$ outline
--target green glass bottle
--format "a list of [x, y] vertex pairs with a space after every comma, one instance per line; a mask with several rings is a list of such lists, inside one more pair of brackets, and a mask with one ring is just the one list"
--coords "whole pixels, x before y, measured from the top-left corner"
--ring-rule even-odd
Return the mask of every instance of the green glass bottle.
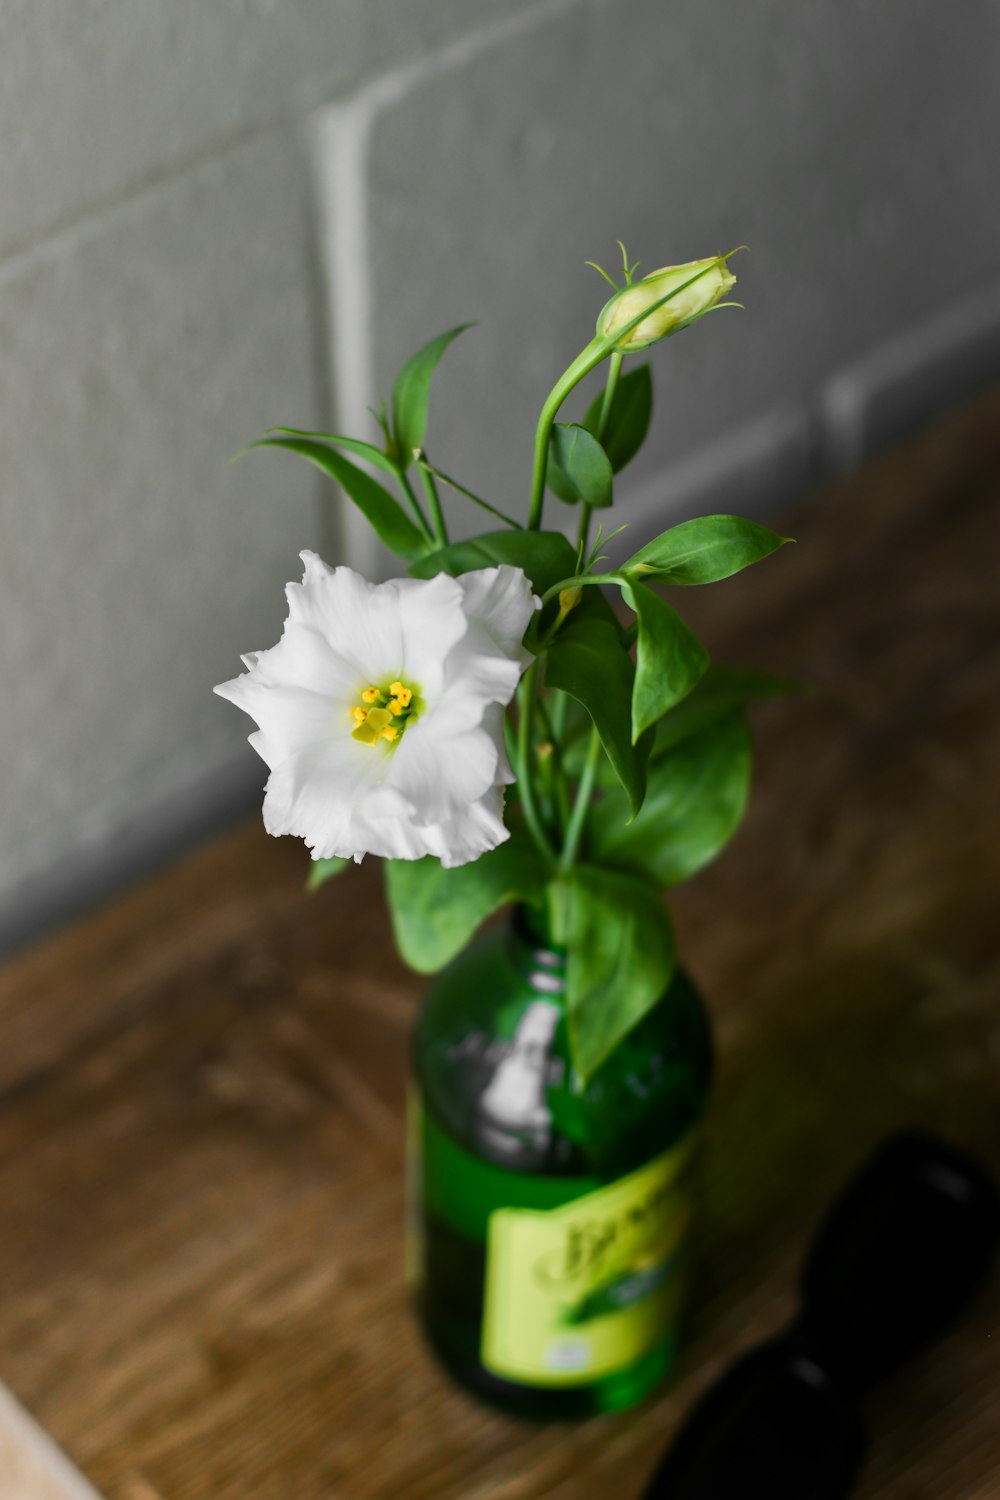
[[705, 1010], [691, 981], [679, 970], [656, 1008], [630, 1033], [582, 1091], [569, 1061], [563, 998], [564, 955], [547, 942], [533, 915], [520, 908], [509, 926], [493, 928], [474, 941], [431, 986], [416, 1029], [410, 1151], [410, 1270], [422, 1322], [434, 1351], [460, 1382], [502, 1409], [546, 1420], [625, 1408], [643, 1397], [673, 1364], [686, 1278], [690, 1197], [687, 1164], [711, 1076], [711, 1042]]

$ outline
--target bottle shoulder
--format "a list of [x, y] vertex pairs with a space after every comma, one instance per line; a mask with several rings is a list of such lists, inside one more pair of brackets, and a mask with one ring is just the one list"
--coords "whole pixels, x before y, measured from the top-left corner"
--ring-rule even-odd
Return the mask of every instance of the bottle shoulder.
[[582, 1089], [571, 1066], [561, 979], [554, 966], [524, 961], [524, 949], [500, 926], [481, 935], [429, 987], [414, 1035], [414, 1069], [425, 1107], [460, 1145], [512, 1170], [556, 1174], [607, 1175], [637, 1167], [681, 1138], [700, 1116], [708, 1087], [711, 1065], [710, 1027], [700, 996], [688, 977], [679, 970], [659, 1003], [625, 1039], [605, 1065]]

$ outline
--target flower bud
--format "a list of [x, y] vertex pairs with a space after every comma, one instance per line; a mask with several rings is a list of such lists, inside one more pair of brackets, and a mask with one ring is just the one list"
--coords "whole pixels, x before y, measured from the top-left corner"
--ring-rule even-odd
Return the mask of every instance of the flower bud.
[[[598, 319], [597, 332], [601, 338], [611, 338], [649, 307], [656, 309], [614, 343], [614, 348], [620, 352], [630, 352], [646, 348], [716, 305], [737, 280], [723, 259], [710, 258], [676, 266], [662, 268], [619, 292], [607, 302]], [[657, 303], [675, 289], [684, 288], [657, 307]]]

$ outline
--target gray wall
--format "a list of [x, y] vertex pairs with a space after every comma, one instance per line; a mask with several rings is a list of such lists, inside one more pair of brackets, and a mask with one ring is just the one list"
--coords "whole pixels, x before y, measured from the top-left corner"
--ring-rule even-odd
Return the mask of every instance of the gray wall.
[[615, 261], [618, 236], [647, 269], [749, 243], [736, 265], [745, 314], [724, 313], [656, 352], [659, 412], [655, 435], [621, 493], [637, 539], [668, 514], [722, 505], [759, 511], [792, 495], [996, 372], [1000, 345], [1000, 228], [995, 161], [1000, 6], [980, 0], [490, 0], [73, 0], [0, 0], [0, 758], [0, 938], [15, 939], [72, 910], [247, 805], [262, 780], [243, 718], [209, 692], [238, 668], [238, 652], [273, 643], [283, 615], [282, 589], [305, 545], [373, 569], [383, 562], [305, 468], [282, 454], [227, 460], [268, 424], [326, 425], [371, 435], [367, 408], [415, 346], [452, 323], [478, 319], [443, 364], [432, 410], [431, 457], [505, 506], [522, 507], [536, 409], [556, 374], [589, 337], [604, 288], [584, 260]]

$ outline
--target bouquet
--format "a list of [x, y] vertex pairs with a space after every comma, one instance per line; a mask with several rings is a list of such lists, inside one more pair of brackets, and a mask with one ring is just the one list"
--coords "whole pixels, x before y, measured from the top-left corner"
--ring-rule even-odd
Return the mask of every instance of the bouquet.
[[[304, 551], [302, 582], [287, 585], [288, 616], [278, 645], [243, 657], [247, 672], [215, 689], [257, 721], [250, 742], [270, 768], [262, 811], [269, 834], [301, 836], [312, 851], [314, 887], [370, 853], [383, 858], [395, 936], [403, 958], [419, 972], [435, 972], [456, 956], [487, 916], [511, 901], [543, 911], [548, 932], [567, 950], [566, 1008], [574, 1069], [585, 1083], [664, 991], [675, 965], [674, 940], [661, 892], [691, 876], [719, 852], [740, 823], [747, 799], [752, 757], [744, 711], [747, 700], [788, 689], [783, 680], [713, 664], [705, 647], [661, 591], [719, 581], [768, 556], [788, 539], [732, 514], [706, 516], [673, 525], [635, 549], [618, 541], [627, 526], [607, 527], [617, 476], [645, 441], [653, 409], [651, 365], [625, 361], [732, 303], [723, 300], [735, 281], [726, 255], [660, 269], [640, 279], [624, 252], [622, 285], [597, 266], [613, 289], [597, 319], [596, 334], [555, 383], [538, 417], [527, 505], [500, 507], [434, 465], [425, 441], [434, 370], [464, 324], [429, 342], [405, 364], [377, 418], [382, 441], [274, 427], [257, 445], [298, 453], [338, 483], [407, 572], [379, 583]], [[487, 530], [469, 540], [450, 541], [444, 498], [488, 514]], [[605, 387], [577, 421], [559, 419], [574, 388], [605, 363]], [[577, 512], [574, 543], [560, 526], [545, 525], [547, 497]], [[625, 558], [609, 561], [613, 542]]]

